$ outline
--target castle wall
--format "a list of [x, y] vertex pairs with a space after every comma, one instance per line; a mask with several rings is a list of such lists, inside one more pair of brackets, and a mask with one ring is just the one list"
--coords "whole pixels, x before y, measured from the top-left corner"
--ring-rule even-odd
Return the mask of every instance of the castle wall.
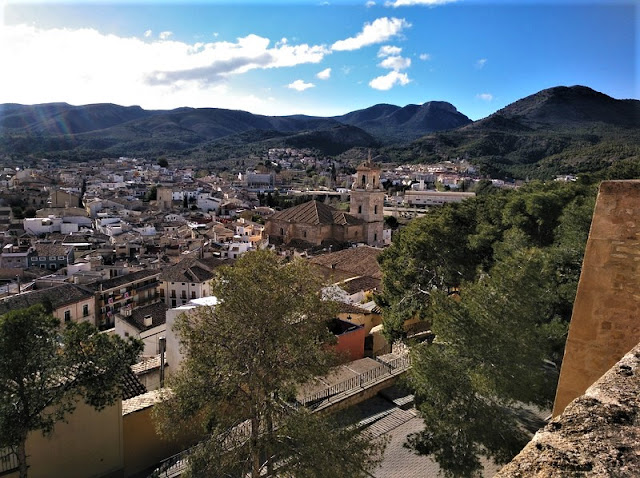
[[640, 181], [607, 181], [602, 183], [598, 195], [573, 311], [553, 412], [554, 416], [560, 414], [571, 401], [581, 395], [635, 345], [640, 341]]

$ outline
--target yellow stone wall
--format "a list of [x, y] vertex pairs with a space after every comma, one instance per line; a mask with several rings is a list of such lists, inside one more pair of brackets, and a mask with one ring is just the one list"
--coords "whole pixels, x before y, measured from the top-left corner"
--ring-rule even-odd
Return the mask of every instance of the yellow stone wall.
[[[66, 417], [67, 422], [57, 422], [52, 435], [44, 437], [40, 431], [29, 432], [26, 444], [27, 462], [29, 467], [27, 475], [31, 478], [63, 477], [68, 478], [107, 477], [122, 476], [123, 469], [122, 416], [121, 401], [98, 412], [80, 400], [75, 411]], [[18, 477], [18, 472], [7, 475], [11, 478]]]
[[607, 181], [602, 183], [597, 200], [572, 315], [554, 407], [553, 415], [557, 417], [573, 399], [578, 397], [640, 341], [640, 181]]

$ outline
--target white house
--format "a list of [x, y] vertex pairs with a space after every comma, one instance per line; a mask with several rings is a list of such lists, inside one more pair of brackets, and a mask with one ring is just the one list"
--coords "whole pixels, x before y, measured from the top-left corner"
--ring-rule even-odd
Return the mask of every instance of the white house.
[[196, 204], [199, 209], [207, 212], [212, 211], [217, 212], [220, 208], [222, 200], [218, 198], [212, 196], [208, 193], [199, 193], [197, 197]]
[[159, 347], [159, 338], [165, 336], [166, 328], [166, 317], [167, 307], [163, 302], [159, 302], [132, 309], [123, 309], [115, 315], [115, 333], [123, 338], [133, 337], [142, 340], [144, 345], [142, 355], [147, 356], [155, 356], [160, 352]]
[[180, 351], [180, 344], [179, 339], [175, 333], [174, 326], [177, 319], [181, 314], [190, 314], [195, 312], [200, 307], [214, 307], [217, 303], [217, 298], [213, 296], [209, 296], [191, 300], [186, 304], [176, 308], [172, 308], [166, 311], [166, 358], [169, 365], [168, 372], [170, 374], [178, 370], [183, 357]]

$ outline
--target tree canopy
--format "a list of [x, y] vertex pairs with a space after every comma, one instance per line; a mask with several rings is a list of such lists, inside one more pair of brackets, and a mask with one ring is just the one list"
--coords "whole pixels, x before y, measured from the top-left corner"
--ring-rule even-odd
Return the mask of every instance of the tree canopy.
[[420, 453], [433, 454], [447, 476], [475, 476], [481, 467], [479, 457], [484, 454], [498, 462], [508, 461], [526, 443], [527, 437], [511, 411], [515, 404], [550, 405], [558, 376], [544, 367], [545, 361], [560, 362], [566, 329], [570, 317], [595, 198], [595, 188], [579, 184], [533, 183], [516, 190], [507, 192], [488, 187], [477, 198], [431, 211], [423, 218], [414, 220], [396, 236], [393, 245], [381, 254], [380, 260], [384, 275], [384, 292], [379, 301], [384, 307], [385, 332], [392, 340], [404, 337], [404, 320], [416, 316], [428, 322], [435, 337], [433, 344], [414, 344], [411, 349], [412, 365], [408, 382], [415, 391], [416, 405], [426, 423], [425, 431], [411, 436], [409, 445]]
[[176, 330], [183, 348], [185, 358], [178, 373], [170, 378], [171, 398], [158, 408], [159, 428], [164, 433], [180, 432], [175, 423], [183, 423], [188, 427], [199, 426], [206, 437], [192, 452], [189, 462], [192, 475], [271, 477], [365, 476], [365, 471], [377, 463], [381, 448], [358, 435], [357, 430], [328, 425], [324, 418], [292, 405], [297, 385], [327, 372], [336, 361], [328, 346], [332, 339], [325, 322], [333, 316], [332, 304], [321, 299], [321, 285], [306, 263], [300, 261], [286, 262], [271, 252], [258, 251], [245, 254], [232, 266], [218, 267], [211, 290], [218, 300], [216, 307], [201, 307], [177, 320]]
[[21, 478], [27, 475], [25, 444], [29, 432], [39, 430], [45, 435], [51, 433], [56, 423], [74, 411], [78, 400], [84, 400], [87, 404], [100, 409], [114, 402], [120, 394], [123, 375], [135, 361], [142, 348], [141, 342], [131, 339], [125, 341], [116, 336], [98, 333], [96, 328], [87, 323], [70, 323], [61, 330], [59, 320], [46, 313], [41, 305], [10, 312], [0, 318], [0, 446], [17, 447]]

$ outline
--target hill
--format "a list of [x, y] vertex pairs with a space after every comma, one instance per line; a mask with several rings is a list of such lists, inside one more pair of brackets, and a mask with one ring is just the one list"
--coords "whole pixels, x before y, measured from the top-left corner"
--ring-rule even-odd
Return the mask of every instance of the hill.
[[384, 103], [331, 118], [300, 115], [286, 116], [264, 116], [241, 111], [212, 108], [184, 108], [149, 111], [136, 106], [125, 107], [111, 104], [76, 106], [60, 103], [29, 106], [10, 104], [0, 105], [0, 154], [10, 158], [45, 157], [72, 160], [89, 160], [113, 156], [132, 155], [152, 158], [167, 155], [200, 162], [210, 162], [259, 153], [268, 147], [289, 146], [315, 149], [327, 155], [337, 155], [354, 148], [374, 148], [392, 162], [434, 162], [453, 159], [465, 159], [476, 165], [480, 172], [493, 177], [546, 178], [558, 174], [572, 174], [602, 170], [620, 160], [640, 161], [640, 101], [615, 99], [584, 86], [561, 87], [547, 89], [523, 98], [474, 123], [448, 102], [432, 101], [419, 105], [396, 106]]
[[174, 154], [189, 156], [192, 151], [211, 150], [217, 158], [215, 149], [218, 141], [224, 138], [239, 147], [251, 146], [255, 149], [264, 146], [264, 140], [276, 137], [283, 140], [276, 143], [317, 149], [326, 154], [338, 154], [352, 147], [375, 147], [391, 138], [413, 139], [431, 131], [467, 123], [468, 119], [448, 103], [432, 102], [421, 106], [412, 105], [402, 108], [390, 105], [377, 120], [371, 112], [381, 108], [374, 107], [340, 117], [326, 118], [301, 115], [285, 116], [262, 116], [243, 111], [209, 108], [181, 108], [173, 110], [146, 111], [137, 106], [129, 107], [107, 104], [76, 106], [60, 103], [29, 106], [13, 104], [0, 105], [0, 123], [3, 133], [0, 143], [0, 153], [24, 155], [44, 155], [56, 158], [86, 160], [112, 155], [141, 155]]
[[429, 134], [405, 146], [387, 148], [384, 152], [390, 159], [398, 161], [431, 162], [457, 158], [466, 159], [478, 166], [482, 172], [494, 177], [509, 176], [518, 178], [535, 177], [545, 178], [558, 174], [570, 174], [600, 170], [621, 159], [640, 161], [640, 100], [618, 100], [583, 86], [547, 88], [517, 101], [487, 117], [455, 130]]
[[402, 108], [394, 105], [380, 104], [365, 109], [352, 112], [334, 119], [342, 123], [356, 126], [362, 129], [384, 141], [403, 142], [414, 140], [429, 132], [453, 129], [471, 123], [470, 119], [461, 113], [450, 103], [439, 101], [431, 101], [420, 105], [408, 105]]

